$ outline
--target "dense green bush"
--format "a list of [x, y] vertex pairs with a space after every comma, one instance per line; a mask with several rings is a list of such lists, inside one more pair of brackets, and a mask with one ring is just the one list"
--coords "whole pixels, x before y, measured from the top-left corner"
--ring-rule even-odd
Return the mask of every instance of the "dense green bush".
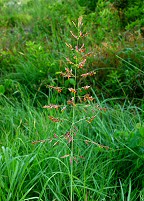
[[140, 0], [114, 0], [113, 2], [114, 6], [118, 9], [119, 13], [119, 16], [121, 20], [122, 26], [128, 29], [132, 28], [131, 29], [135, 28], [138, 29], [143, 26], [144, 26], [144, 17], [143, 19], [144, 11], [144, 6], [142, 1]]
[[143, 56], [143, 51], [140, 50], [135, 48], [127, 48], [118, 53], [119, 56], [117, 58], [119, 61], [120, 62], [118, 67], [116, 69], [109, 71], [109, 73], [107, 75], [106, 81], [104, 85], [108, 89], [111, 96], [115, 95], [120, 96], [120, 94], [126, 98], [128, 97], [128, 98], [132, 100], [133, 98], [138, 99], [142, 99], [143, 97], [144, 86], [144, 82], [143, 80], [144, 76], [143, 61], [144, 63]]
[[95, 11], [98, 0], [86, 0], [88, 1], [82, 0], [78, 0], [78, 1], [80, 5], [85, 7], [85, 11], [86, 13], [93, 12]]

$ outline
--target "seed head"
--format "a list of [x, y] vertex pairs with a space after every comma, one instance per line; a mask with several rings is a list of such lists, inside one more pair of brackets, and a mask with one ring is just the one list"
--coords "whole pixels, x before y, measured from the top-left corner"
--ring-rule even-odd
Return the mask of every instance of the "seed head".
[[81, 88], [87, 90], [91, 87], [87, 85], [83, 87]]
[[73, 49], [73, 48], [71, 44], [65, 43], [67, 47], [71, 49], [72, 51]]
[[83, 24], [82, 23], [83, 17], [81, 15], [78, 19], [78, 28], [80, 28]]
[[69, 58], [66, 58], [67, 62], [70, 64], [74, 64], [72, 61], [71, 62]]
[[88, 94], [85, 94], [84, 97], [84, 101], [93, 101], [95, 99], [93, 97]]
[[49, 84], [49, 88], [51, 88], [59, 92], [60, 94], [62, 92], [62, 88], [61, 87], [57, 87], [51, 86]]
[[84, 64], [85, 66], [86, 60], [85, 58], [83, 61], [79, 63], [78, 68], [83, 68]]
[[66, 72], [63, 73], [62, 71], [61, 74], [63, 77], [67, 77], [69, 80], [70, 77], [74, 77], [73, 72], [72, 74], [72, 69], [66, 68], [65, 67]]
[[78, 39], [78, 35], [77, 37], [72, 31], [70, 31], [71, 35], [76, 39]]
[[51, 104], [50, 105], [46, 105], [42, 107], [45, 108], [54, 109], [52, 108], [57, 109], [61, 106], [57, 105]]
[[92, 76], [96, 74], [93, 70], [92, 72], [90, 72], [80, 75], [83, 77]]
[[52, 117], [54, 116], [49, 116], [49, 119], [54, 122], [59, 122], [61, 121], [57, 118]]
[[67, 102], [67, 104], [75, 106], [74, 99], [74, 97], [72, 97], [70, 101], [69, 99]]
[[69, 91], [73, 93], [76, 93], [76, 90], [72, 88], [68, 88]]

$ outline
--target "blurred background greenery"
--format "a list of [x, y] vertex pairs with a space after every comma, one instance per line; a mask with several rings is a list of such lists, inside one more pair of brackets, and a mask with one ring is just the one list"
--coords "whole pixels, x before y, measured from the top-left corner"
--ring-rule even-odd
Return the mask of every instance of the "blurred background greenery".
[[93, 56], [88, 61], [86, 66], [87, 70], [93, 70], [97, 72], [95, 78], [89, 82], [100, 99], [117, 97], [121, 100], [127, 100], [141, 104], [144, 94], [144, 45], [143, 41], [144, 33], [144, 5], [141, 0], [108, 0], [110, 1], [102, 0], [101, 1], [91, 0], [86, 1], [80, 0], [61, 1], [39, 0], [16, 1], [0, 0], [0, 35], [1, 39], [0, 50], [1, 54], [0, 61], [1, 70], [0, 91], [6, 95], [10, 96], [19, 92], [18, 86], [22, 86], [27, 87], [31, 95], [37, 93], [37, 99], [43, 97], [43, 93], [49, 93], [46, 86], [52, 82], [57, 85], [64, 84], [60, 77], [55, 79], [56, 72], [63, 70], [66, 65], [65, 59], [70, 53], [66, 47], [64, 42], [71, 42], [71, 37], [69, 32], [72, 28], [72, 21], [76, 21], [79, 16], [84, 15], [84, 32], [88, 33], [85, 45], [89, 51], [93, 52]]
[[0, 48], [0, 71], [1, 75], [0, 86], [0, 92], [8, 96], [20, 94], [19, 87], [26, 87], [30, 94], [37, 94], [37, 100], [44, 97], [43, 93], [45, 94], [49, 93], [46, 85], [53, 83], [57, 85], [61, 84], [65, 85], [60, 78], [55, 79], [56, 72], [61, 71], [66, 65], [65, 59], [70, 53], [66, 47], [65, 42], [71, 42], [71, 37], [69, 32], [72, 28], [72, 21], [76, 21], [79, 16], [83, 15], [84, 19], [84, 32], [88, 32], [88, 38], [84, 41], [88, 51], [93, 52], [93, 56], [88, 61], [86, 66], [87, 70], [93, 70], [97, 72], [96, 76], [89, 82], [97, 95], [101, 99], [118, 97], [121, 100], [128, 100], [135, 103], [141, 104], [143, 99], [144, 89], [144, 45], [143, 41], [144, 33], [144, 5], [141, 0], [92, 0], [36, 0], [18, 1], [0, 0], [0, 35], [1, 39]]

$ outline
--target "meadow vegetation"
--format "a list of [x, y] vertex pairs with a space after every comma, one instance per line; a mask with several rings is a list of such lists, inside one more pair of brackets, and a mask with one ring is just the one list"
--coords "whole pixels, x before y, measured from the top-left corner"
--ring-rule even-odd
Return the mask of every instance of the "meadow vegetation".
[[30, 200], [49, 201], [144, 201], [144, 79], [144, 6], [141, 0], [111, 0], [107, 1], [103, 0], [21, 0], [17, 1], [1, 0], [0, 5], [0, 131], [0, 201], [26, 201]]

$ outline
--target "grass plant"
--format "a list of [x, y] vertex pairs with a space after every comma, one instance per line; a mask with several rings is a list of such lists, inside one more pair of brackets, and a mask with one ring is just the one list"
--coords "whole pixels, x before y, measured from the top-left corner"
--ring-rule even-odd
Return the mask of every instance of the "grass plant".
[[[76, 124], [84, 119], [81, 119], [77, 121], [75, 121], [75, 116], [77, 104], [77, 99], [80, 103], [83, 102], [91, 101], [93, 100], [92, 95], [91, 97], [89, 93], [85, 93], [85, 95], [79, 95], [80, 93], [81, 92], [85, 90], [86, 92], [90, 87], [91, 86], [86, 86], [79, 88], [78, 84], [81, 78], [84, 78], [88, 76], [92, 76], [96, 73], [92, 72], [82, 73], [80, 78], [79, 77], [77, 72], [81, 70], [82, 72], [86, 72], [84, 70], [84, 66], [88, 57], [92, 54], [90, 53], [85, 53], [86, 51], [84, 43], [82, 43], [82, 39], [88, 34], [83, 34], [82, 29], [83, 22], [82, 21], [82, 16], [78, 18], [78, 23], [73, 22], [73, 24], [75, 28], [77, 33], [76, 36], [71, 30], [70, 32], [72, 36], [75, 40], [75, 44], [72, 44], [66, 43], [66, 45], [72, 52], [72, 56], [71, 58], [67, 57], [66, 59], [68, 63], [68, 67], [66, 67], [64, 72], [60, 72], [60, 75], [65, 78], [67, 78], [69, 82], [74, 86], [72, 87], [67, 89], [71, 94], [71, 99], [67, 101], [68, 105], [72, 106], [72, 118], [69, 131], [67, 131], [64, 137], [65, 137], [70, 145], [70, 154], [67, 154], [62, 157], [66, 158], [64, 157], [70, 157], [70, 162], [71, 166], [70, 171], [70, 199], [71, 201], [75, 199], [74, 196], [74, 176], [73, 174], [74, 170], [74, 166], [73, 164], [76, 159], [77, 161], [75, 154], [75, 135], [77, 135], [77, 129]], [[57, 110], [57, 109], [62, 106], [52, 104], [44, 106], [44, 108], [53, 109], [53, 108]], [[61, 93], [63, 89], [63, 87], [55, 86], [48, 86], [51, 88]], [[58, 122], [61, 121], [57, 118], [50, 116], [50, 119], [54, 122]], [[62, 111], [67, 107], [68, 106], [63, 106]]]

